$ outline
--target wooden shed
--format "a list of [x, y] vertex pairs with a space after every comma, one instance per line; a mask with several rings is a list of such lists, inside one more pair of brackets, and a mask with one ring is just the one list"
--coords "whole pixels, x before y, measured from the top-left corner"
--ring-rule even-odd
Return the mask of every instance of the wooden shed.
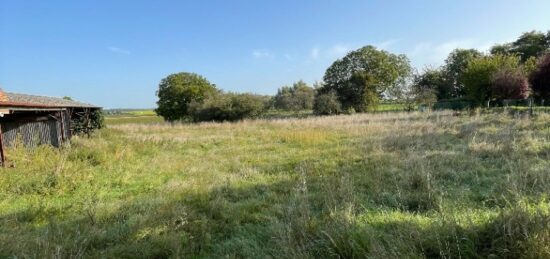
[[92, 113], [101, 109], [100, 107], [68, 99], [24, 94], [10, 93], [0, 90], [0, 161], [4, 166], [5, 162], [4, 148], [15, 144], [18, 141], [28, 147], [32, 147], [44, 144], [51, 145], [57, 147], [70, 140], [75, 131], [74, 121], [82, 121], [90, 123], [90, 117]]

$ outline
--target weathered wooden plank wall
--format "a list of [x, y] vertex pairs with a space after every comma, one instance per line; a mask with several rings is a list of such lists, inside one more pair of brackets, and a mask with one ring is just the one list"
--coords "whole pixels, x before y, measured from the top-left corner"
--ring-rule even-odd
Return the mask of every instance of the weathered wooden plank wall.
[[19, 137], [22, 144], [28, 147], [34, 147], [43, 144], [50, 144], [57, 147], [61, 144], [58, 137], [59, 130], [57, 121], [50, 119], [51, 120], [37, 121], [17, 121], [7, 122], [2, 124], [4, 145], [8, 147], [13, 146], [17, 142]]
[[64, 111], [61, 113], [63, 117], [62, 118], [61, 123], [63, 123], [64, 136], [66, 141], [70, 141], [71, 137], [72, 137], [71, 130], [71, 116], [69, 113], [69, 111]]
[[70, 140], [70, 118], [67, 112], [64, 111], [60, 113], [54, 113], [43, 116], [38, 116], [34, 119], [30, 118], [20, 119], [15, 118], [1, 122], [2, 126], [2, 134], [4, 146], [8, 147], [12, 146], [19, 141], [27, 147], [34, 147], [38, 145], [47, 144], [57, 147], [61, 146], [63, 142]]

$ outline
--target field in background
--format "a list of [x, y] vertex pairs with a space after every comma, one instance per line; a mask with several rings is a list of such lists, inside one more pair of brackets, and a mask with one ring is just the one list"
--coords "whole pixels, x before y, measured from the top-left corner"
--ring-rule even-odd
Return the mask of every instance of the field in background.
[[104, 111], [105, 115], [105, 121], [107, 125], [111, 125], [131, 123], [162, 123], [164, 120], [155, 113], [153, 109], [112, 109]]
[[386, 113], [246, 121], [237, 123], [167, 124], [147, 124], [154, 116], [116, 116], [107, 118], [108, 127], [89, 138], [75, 138], [71, 146], [59, 150], [47, 147], [30, 150], [19, 148], [8, 150], [8, 158], [14, 168], [0, 169], [0, 257], [125, 257], [160, 258], [164, 257], [253, 258], [281, 257], [292, 258], [316, 258], [493, 257], [550, 257], [550, 115], [541, 113], [533, 117], [495, 113], [469, 116], [455, 116], [450, 112], [432, 113]]
[[113, 116], [109, 115], [105, 117], [105, 121], [107, 125], [127, 124], [130, 123], [146, 124], [155, 123], [162, 123], [164, 122], [163, 118], [156, 115], [150, 116], [151, 115], [137, 116]]
[[[114, 125], [132, 123], [159, 123], [163, 122], [162, 117], [157, 116], [153, 109], [111, 109], [105, 111], [106, 117], [105, 117], [107, 125]], [[270, 110], [261, 116], [261, 119], [275, 119], [298, 118], [306, 118], [314, 115], [312, 110], [292, 111]], [[381, 103], [377, 108], [377, 112], [395, 112], [402, 111], [405, 109], [404, 105], [397, 103]]]

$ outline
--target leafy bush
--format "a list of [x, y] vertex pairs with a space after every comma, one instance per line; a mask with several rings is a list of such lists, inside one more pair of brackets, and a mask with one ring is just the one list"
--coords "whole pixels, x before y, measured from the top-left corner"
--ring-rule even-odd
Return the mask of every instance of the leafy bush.
[[250, 94], [220, 93], [209, 95], [203, 102], [194, 102], [189, 105], [189, 112], [194, 122], [205, 121], [236, 121], [248, 118], [255, 118], [261, 115], [266, 109], [266, 99], [262, 96]]
[[491, 100], [493, 98], [492, 93], [492, 83], [493, 75], [498, 71], [502, 69], [514, 70], [520, 68], [520, 58], [517, 56], [493, 55], [495, 56], [487, 56], [472, 60], [468, 65], [462, 76], [465, 87], [467, 97], [475, 101], [475, 105], [480, 105]]
[[444, 71], [441, 69], [425, 69], [422, 74], [415, 75], [413, 81], [412, 87], [414, 92], [421, 93], [431, 93], [436, 95], [438, 99], [442, 99], [449, 98], [457, 95], [452, 95], [452, 90], [450, 86], [449, 80], [446, 79]]
[[82, 115], [82, 116], [77, 115], [73, 115], [71, 119], [71, 129], [74, 134], [90, 134], [95, 130], [103, 128], [105, 125], [105, 120], [104, 115], [102, 110], [98, 109], [90, 112], [89, 116]]
[[414, 91], [414, 102], [421, 105], [426, 105], [430, 107], [434, 105], [433, 104], [437, 102], [437, 96], [434, 92], [433, 90], [427, 89], [419, 89], [418, 91]]
[[505, 68], [500, 70], [493, 74], [492, 83], [492, 96], [498, 99], [526, 99], [529, 94], [529, 84], [527, 78], [520, 69], [509, 69]]
[[314, 113], [317, 115], [331, 115], [338, 114], [342, 112], [342, 107], [335, 92], [334, 91], [330, 91], [329, 93], [324, 94], [320, 94], [316, 96], [313, 109], [314, 109]]
[[546, 55], [540, 58], [537, 64], [537, 68], [535, 70], [530, 76], [530, 82], [532, 86], [535, 97], [542, 100], [550, 98], [550, 54], [546, 54]]
[[277, 94], [273, 97], [274, 104], [274, 108], [282, 110], [291, 110], [295, 111], [304, 110], [312, 110], [315, 96], [315, 90], [302, 81], [297, 81], [299, 82], [294, 83], [292, 87], [284, 86], [278, 90]]

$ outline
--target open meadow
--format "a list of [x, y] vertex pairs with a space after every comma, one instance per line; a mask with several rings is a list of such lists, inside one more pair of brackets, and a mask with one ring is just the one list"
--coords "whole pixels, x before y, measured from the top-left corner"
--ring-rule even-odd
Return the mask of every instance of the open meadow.
[[233, 123], [169, 124], [147, 119], [108, 118], [108, 127], [97, 132], [91, 137], [74, 137], [70, 146], [59, 149], [43, 146], [33, 150], [18, 147], [7, 150], [9, 167], [0, 171], [0, 257], [27, 258], [166, 258], [271, 258], [424, 258], [550, 258], [550, 115], [542, 112], [532, 117], [499, 113], [461, 115], [450, 112], [412, 112], [344, 115], [295, 119], [249, 120]]

